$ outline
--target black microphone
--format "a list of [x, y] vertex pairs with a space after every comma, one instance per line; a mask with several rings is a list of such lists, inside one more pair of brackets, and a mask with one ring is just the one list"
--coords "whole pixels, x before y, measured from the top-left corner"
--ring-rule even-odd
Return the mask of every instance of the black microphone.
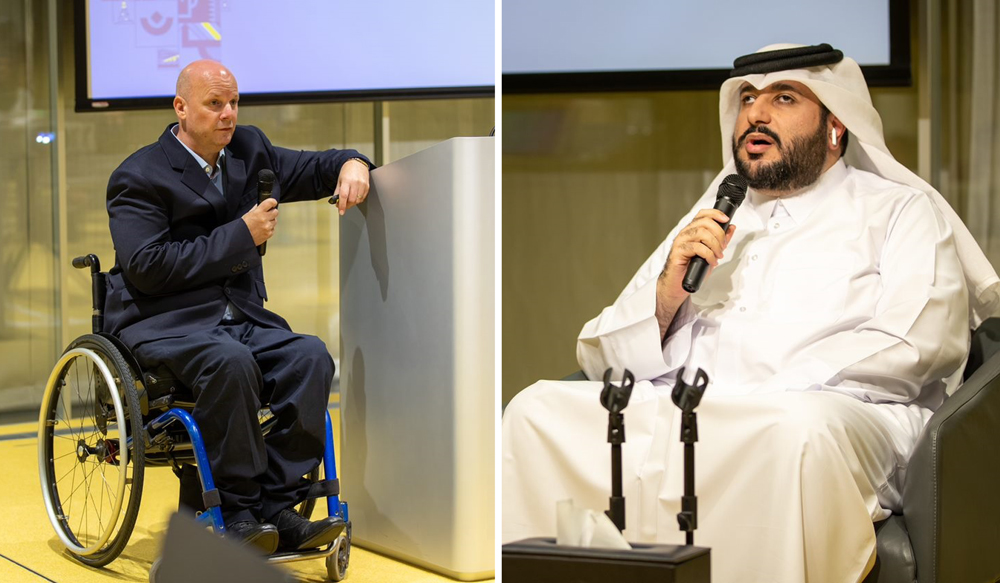
[[[270, 169], [263, 169], [258, 172], [258, 204], [271, 197], [275, 180], [275, 175]], [[267, 243], [265, 240], [258, 248], [260, 256], [264, 256], [266, 252], [266, 247]]]
[[[716, 203], [714, 209], [722, 211], [731, 219], [744, 199], [748, 188], [747, 180], [737, 174], [731, 174], [725, 178], [719, 187]], [[707, 273], [709, 265], [705, 259], [699, 256], [694, 256], [689, 263], [682, 284], [683, 289], [691, 294], [698, 291]], [[728, 228], [728, 222], [723, 227], [724, 231]]]

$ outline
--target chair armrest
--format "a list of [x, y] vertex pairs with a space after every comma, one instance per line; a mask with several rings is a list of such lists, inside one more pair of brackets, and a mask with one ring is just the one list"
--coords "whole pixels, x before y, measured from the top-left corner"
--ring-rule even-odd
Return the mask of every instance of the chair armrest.
[[941, 407], [931, 418], [917, 442], [910, 459], [903, 491], [903, 514], [915, 554], [918, 583], [946, 583], [956, 581], [996, 581], [1000, 576], [1000, 555], [997, 551], [997, 543], [1000, 539], [1000, 494], [997, 490], [1000, 477], [1000, 353], [989, 358]]

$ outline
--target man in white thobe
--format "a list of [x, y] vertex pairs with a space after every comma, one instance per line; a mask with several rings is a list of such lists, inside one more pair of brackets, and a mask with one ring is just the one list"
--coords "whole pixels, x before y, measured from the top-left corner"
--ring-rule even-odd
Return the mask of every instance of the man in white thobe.
[[[627, 441], [623, 447], [627, 539], [636, 542], [683, 543], [676, 519], [683, 483], [680, 413], [669, 396], [682, 366], [689, 382], [698, 367], [706, 371], [712, 381], [698, 409], [700, 441], [697, 446], [698, 544], [712, 548], [713, 582], [859, 582], [875, 561], [875, 523], [901, 507], [901, 490], [909, 452], [930, 415], [959, 384], [969, 346], [969, 330], [995, 311], [998, 278], [952, 210], [936, 191], [893, 160], [887, 149], [859, 65], [828, 46], [775, 45], [744, 58], [720, 92], [720, 109], [725, 167], [702, 198], [638, 271], [615, 302], [583, 327], [576, 352], [587, 378], [598, 380], [609, 366], [617, 379], [627, 367], [637, 379], [625, 416]], [[555, 534], [555, 503], [563, 498], [596, 510], [606, 508], [610, 487], [610, 449], [606, 441], [607, 414], [597, 399], [603, 383], [541, 381], [518, 394], [506, 408], [503, 423], [503, 542]], [[711, 208], [722, 177], [735, 172], [747, 179], [751, 190], [731, 220]], [[712, 268], [699, 291], [690, 295], [679, 285], [692, 257], [703, 257]]]

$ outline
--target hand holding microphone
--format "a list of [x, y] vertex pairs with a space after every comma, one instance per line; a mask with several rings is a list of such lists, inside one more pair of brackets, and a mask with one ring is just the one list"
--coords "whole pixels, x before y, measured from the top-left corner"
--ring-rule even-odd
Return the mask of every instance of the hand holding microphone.
[[[720, 225], [729, 221], [745, 198], [748, 187], [747, 181], [742, 177], [736, 174], [731, 174], [724, 179], [718, 190], [716, 203], [713, 210], [722, 213], [723, 217], [716, 218]], [[684, 290], [690, 293], [695, 293], [700, 287], [708, 270], [708, 259], [701, 253], [697, 253], [698, 256], [692, 257], [688, 264], [682, 286]], [[723, 249], [728, 243], [735, 228], [726, 227], [722, 244]], [[712, 267], [718, 265], [718, 261], [722, 256], [721, 248], [713, 259]]]
[[745, 179], [733, 173], [725, 178], [719, 188], [716, 203], [714, 209], [704, 209], [698, 212], [693, 221], [678, 234], [674, 241], [662, 276], [670, 293], [682, 301], [687, 294], [696, 292], [711, 268], [717, 266], [735, 230], [735, 226], [726, 226], [746, 196], [747, 186]]
[[259, 203], [255, 206], [242, 217], [248, 228], [261, 256], [266, 253], [266, 241], [273, 235], [278, 215], [277, 202], [272, 196], [275, 177], [272, 171], [265, 169], [258, 172], [258, 197]]

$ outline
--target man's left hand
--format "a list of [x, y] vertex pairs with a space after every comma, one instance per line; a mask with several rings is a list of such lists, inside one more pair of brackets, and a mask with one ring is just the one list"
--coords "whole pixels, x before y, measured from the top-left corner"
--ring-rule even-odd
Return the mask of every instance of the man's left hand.
[[366, 200], [369, 190], [369, 168], [362, 160], [353, 159], [344, 163], [341, 169], [334, 195], [335, 197], [339, 196], [337, 203], [340, 215], [344, 215], [346, 210]]

